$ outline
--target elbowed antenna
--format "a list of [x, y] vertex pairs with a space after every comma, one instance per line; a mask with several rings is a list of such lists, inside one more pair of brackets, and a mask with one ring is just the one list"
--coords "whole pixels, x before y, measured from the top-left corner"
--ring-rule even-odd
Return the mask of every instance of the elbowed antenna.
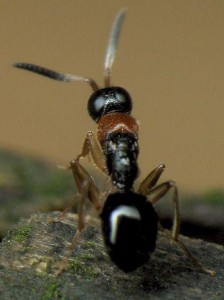
[[113, 24], [109, 40], [105, 58], [104, 65], [104, 72], [105, 87], [109, 87], [110, 85], [111, 74], [111, 70], [115, 57], [117, 50], [120, 35], [122, 26], [126, 15], [126, 9], [122, 9], [117, 15]]
[[40, 66], [28, 63], [14, 63], [13, 66], [18, 68], [30, 71], [50, 78], [55, 80], [62, 81], [66, 82], [79, 81], [89, 84], [92, 88], [94, 92], [100, 89], [96, 82], [92, 79], [83, 77], [82, 76], [67, 74], [60, 73]]

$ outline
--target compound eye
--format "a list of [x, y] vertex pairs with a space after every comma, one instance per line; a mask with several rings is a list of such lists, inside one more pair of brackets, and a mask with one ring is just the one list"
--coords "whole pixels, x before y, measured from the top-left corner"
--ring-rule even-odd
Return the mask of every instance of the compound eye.
[[128, 92], [124, 89], [120, 87], [111, 87], [107, 88], [101, 89], [91, 95], [88, 102], [88, 110], [91, 117], [91, 118], [97, 122], [104, 115], [116, 112], [126, 113], [130, 113], [132, 109], [132, 101], [130, 96]]
[[91, 96], [89, 99], [88, 106], [88, 110], [89, 114], [94, 121], [98, 121], [103, 114], [104, 109], [106, 101], [106, 100], [105, 96], [101, 93], [101, 90], [100, 90], [91, 95]]

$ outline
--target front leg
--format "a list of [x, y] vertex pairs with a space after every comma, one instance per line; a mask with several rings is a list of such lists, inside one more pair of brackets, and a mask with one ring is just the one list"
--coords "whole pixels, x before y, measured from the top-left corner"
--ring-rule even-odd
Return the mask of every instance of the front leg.
[[107, 174], [107, 167], [106, 167], [104, 155], [102, 149], [97, 140], [97, 139], [92, 131], [88, 131], [87, 134], [83, 144], [82, 152], [81, 153], [77, 158], [77, 160], [78, 160], [83, 157], [85, 157], [90, 154], [91, 154], [92, 157], [95, 164], [103, 173]]

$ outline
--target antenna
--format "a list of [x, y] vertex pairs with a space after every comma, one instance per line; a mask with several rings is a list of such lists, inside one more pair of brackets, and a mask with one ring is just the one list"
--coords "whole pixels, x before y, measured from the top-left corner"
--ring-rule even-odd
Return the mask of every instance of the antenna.
[[13, 66], [18, 68], [30, 71], [47, 77], [55, 80], [62, 81], [66, 82], [79, 81], [86, 83], [87, 83], [92, 87], [93, 91], [95, 91], [99, 90], [99, 88], [97, 84], [93, 79], [82, 77], [82, 76], [67, 74], [60, 73], [40, 66], [28, 63], [14, 63]]
[[109, 87], [110, 85], [111, 74], [111, 70], [116, 54], [120, 35], [122, 26], [126, 15], [126, 9], [121, 9], [116, 16], [115, 20], [112, 27], [111, 33], [110, 35], [107, 49], [104, 64], [104, 75], [105, 87]]

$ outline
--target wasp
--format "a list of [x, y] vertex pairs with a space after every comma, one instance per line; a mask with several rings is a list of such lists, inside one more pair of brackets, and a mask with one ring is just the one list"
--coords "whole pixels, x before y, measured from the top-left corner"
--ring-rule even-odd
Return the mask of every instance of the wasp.
[[[104, 87], [100, 88], [94, 80], [89, 78], [56, 72], [46, 68], [27, 63], [14, 63], [15, 67], [37, 73], [53, 79], [67, 82], [78, 81], [89, 84], [93, 91], [88, 101], [88, 112], [90, 116], [97, 124], [97, 135], [90, 131], [86, 135], [81, 153], [75, 159], [70, 162], [69, 167], [72, 171], [80, 197], [79, 218], [78, 229], [73, 239], [70, 252], [74, 249], [80, 234], [85, 227], [86, 203], [91, 202], [101, 219], [103, 236], [107, 251], [112, 261], [123, 271], [130, 272], [146, 263], [149, 259], [150, 255], [155, 250], [158, 229], [163, 230], [159, 222], [158, 216], [153, 206], [157, 202], [169, 191], [174, 190], [172, 199], [174, 215], [171, 237], [183, 250], [186, 255], [204, 272], [214, 275], [214, 272], [207, 269], [191, 255], [188, 249], [178, 238], [180, 226], [178, 191], [176, 183], [171, 180], [157, 185], [157, 183], [165, 168], [164, 164], [158, 165], [142, 182], [136, 192], [133, 185], [139, 173], [139, 169], [137, 161], [139, 153], [138, 135], [139, 125], [135, 118], [131, 115], [132, 107], [132, 98], [125, 88], [111, 85], [111, 70], [116, 53], [121, 30], [126, 14], [126, 10], [121, 10], [117, 15], [112, 28], [104, 63]], [[111, 182], [109, 187], [103, 194], [96, 185], [92, 177], [82, 165], [80, 159], [90, 155], [95, 164]]]

